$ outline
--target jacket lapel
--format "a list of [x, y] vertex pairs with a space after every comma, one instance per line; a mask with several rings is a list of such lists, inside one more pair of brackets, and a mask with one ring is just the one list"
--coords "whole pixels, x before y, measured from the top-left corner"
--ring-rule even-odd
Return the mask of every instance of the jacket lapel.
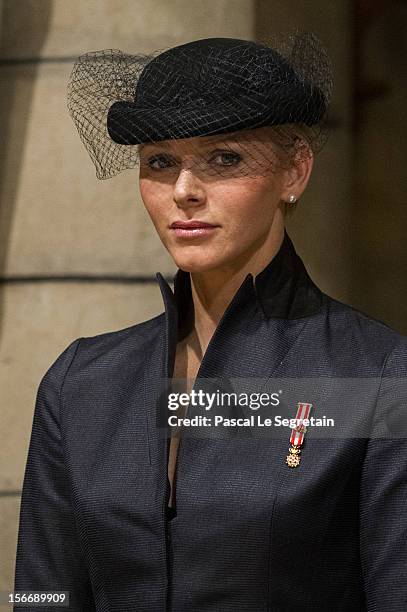
[[173, 292], [161, 274], [157, 273], [156, 277], [160, 288], [165, 308], [165, 312], [159, 318], [159, 325], [157, 335], [152, 340], [145, 356], [144, 379], [144, 400], [148, 429], [150, 456], [150, 462], [153, 469], [157, 471], [157, 481], [156, 497], [162, 505], [164, 514], [168, 501], [170, 490], [170, 485], [167, 472], [170, 441], [169, 435], [167, 406], [172, 372], [173, 374], [178, 334], [178, 313], [176, 301]]
[[[194, 387], [197, 391], [201, 388], [210, 392], [217, 391], [243, 393], [258, 393], [268, 390], [268, 381], [281, 370], [286, 355], [294, 346], [297, 339], [309, 321], [310, 317], [292, 319], [266, 318], [260, 307], [255, 295], [252, 278], [248, 275], [225, 312], [208, 346], [197, 375]], [[233, 405], [228, 408], [223, 406], [220, 413], [224, 416], [236, 417], [253, 415], [251, 407]], [[222, 433], [222, 437], [234, 436], [238, 434], [238, 428], [228, 427]], [[202, 409], [198, 407], [195, 413], [202, 414]], [[193, 409], [187, 413], [193, 417]]]
[[[320, 310], [322, 303], [322, 294], [309, 277], [286, 232], [278, 252], [263, 271], [254, 278], [252, 274], [248, 274], [229, 304], [210, 341], [198, 371], [194, 386], [195, 390], [239, 392], [262, 392], [268, 380], [282, 371], [285, 358], [312, 316]], [[160, 324], [160, 332], [151, 344], [145, 366], [146, 394], [145, 401], [149, 427], [150, 459], [160, 474], [157, 493], [165, 506], [168, 500], [169, 490], [167, 471], [170, 437], [168, 422], [168, 395], [174, 368], [177, 341], [184, 336], [191, 324], [191, 310], [192, 298], [189, 274], [179, 269], [174, 279], [174, 293], [160, 272], [156, 275], [166, 310]], [[227, 416], [250, 416], [253, 412], [249, 406], [231, 406]], [[194, 444], [185, 444], [181, 441], [182, 455], [188, 461], [193, 461]], [[221, 432], [222, 438], [237, 436], [237, 428], [230, 427]], [[194, 407], [189, 406], [188, 416], [194, 416]], [[202, 407], [196, 407], [195, 414], [202, 414]]]

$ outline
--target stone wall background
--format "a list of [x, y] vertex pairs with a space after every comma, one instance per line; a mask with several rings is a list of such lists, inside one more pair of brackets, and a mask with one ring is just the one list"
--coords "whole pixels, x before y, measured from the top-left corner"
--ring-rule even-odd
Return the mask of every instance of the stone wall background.
[[[170, 277], [176, 269], [158, 239], [141, 202], [135, 172], [127, 171], [109, 181], [99, 181], [66, 110], [66, 84], [75, 56], [92, 49], [117, 48], [131, 52], [150, 51], [200, 38], [219, 36], [264, 39], [276, 32], [296, 26], [314, 31], [326, 45], [334, 61], [336, 81], [333, 105], [334, 126], [328, 143], [317, 159], [310, 185], [289, 225], [289, 231], [314, 280], [330, 295], [354, 305], [406, 333], [407, 255], [404, 239], [407, 223], [403, 141], [407, 131], [406, 81], [402, 79], [407, 23], [407, 11], [402, 2], [387, 2], [387, 8], [365, 34], [361, 60], [363, 74], [387, 83], [386, 93], [361, 100], [355, 96], [355, 1], [339, 0], [209, 0], [205, 3], [187, 0], [0, 0], [0, 373], [0, 590], [12, 589], [20, 496], [36, 393], [40, 379], [58, 354], [74, 339], [117, 329], [148, 319], [163, 310], [161, 296], [153, 276], [158, 270]], [[355, 105], [359, 111], [358, 130], [354, 127]]]

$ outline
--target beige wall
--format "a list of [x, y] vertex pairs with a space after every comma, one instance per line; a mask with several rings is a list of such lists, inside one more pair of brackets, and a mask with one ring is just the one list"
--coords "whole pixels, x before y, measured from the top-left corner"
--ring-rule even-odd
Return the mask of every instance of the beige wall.
[[[130, 52], [145, 52], [209, 36], [254, 37], [254, 4], [253, 0], [218, 0], [206, 3], [175, 0], [5, 0], [0, 41], [1, 58], [32, 60], [0, 66], [0, 113], [3, 146], [0, 159], [0, 276], [95, 275], [153, 275], [158, 271], [169, 274], [176, 269], [160, 243], [139, 199], [136, 173], [128, 171], [110, 181], [98, 181], [92, 164], [81, 143], [66, 109], [65, 90], [72, 63], [69, 58], [89, 50], [117, 48]], [[124, 327], [149, 318], [162, 311], [161, 295], [157, 285], [113, 282], [37, 282], [29, 281], [0, 284], [0, 413], [1, 425], [0, 460], [0, 590], [12, 588], [20, 490], [28, 445], [36, 390], [43, 373], [68, 343], [80, 336], [88, 336]]]

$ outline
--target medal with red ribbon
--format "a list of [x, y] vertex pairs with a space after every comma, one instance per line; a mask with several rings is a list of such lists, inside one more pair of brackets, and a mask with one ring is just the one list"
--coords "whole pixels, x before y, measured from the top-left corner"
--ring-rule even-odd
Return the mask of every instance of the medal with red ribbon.
[[312, 403], [298, 402], [297, 414], [295, 419], [296, 423], [295, 427], [293, 427], [291, 432], [289, 453], [287, 456], [285, 461], [288, 466], [292, 468], [300, 466], [301, 456], [301, 447], [304, 441], [304, 437], [307, 429], [303, 422], [309, 418], [310, 412], [312, 407]]

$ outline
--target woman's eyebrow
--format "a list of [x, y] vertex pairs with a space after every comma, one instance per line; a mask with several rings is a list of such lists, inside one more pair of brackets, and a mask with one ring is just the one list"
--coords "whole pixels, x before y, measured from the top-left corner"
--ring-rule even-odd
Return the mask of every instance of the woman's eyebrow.
[[169, 146], [167, 142], [165, 141], [160, 142], [142, 143], [138, 145], [138, 150], [140, 151], [146, 148], [151, 147], [160, 147], [169, 148]]
[[204, 145], [208, 145], [220, 143], [226, 145], [237, 143], [235, 139], [225, 137], [225, 135], [218, 135], [220, 136], [216, 136], [202, 137], [202, 141]]
[[[200, 137], [199, 143], [202, 148], [206, 148], [220, 143], [221, 144], [227, 146], [231, 144], [238, 144], [234, 139], [226, 138], [223, 134], [218, 136], [214, 136]], [[156, 148], [161, 148], [172, 149], [174, 145], [171, 143], [176, 143], [176, 140], [170, 141], [172, 142], [164, 141], [138, 144], [139, 152], [149, 147]], [[196, 150], [197, 146], [196, 144], [192, 148]]]

